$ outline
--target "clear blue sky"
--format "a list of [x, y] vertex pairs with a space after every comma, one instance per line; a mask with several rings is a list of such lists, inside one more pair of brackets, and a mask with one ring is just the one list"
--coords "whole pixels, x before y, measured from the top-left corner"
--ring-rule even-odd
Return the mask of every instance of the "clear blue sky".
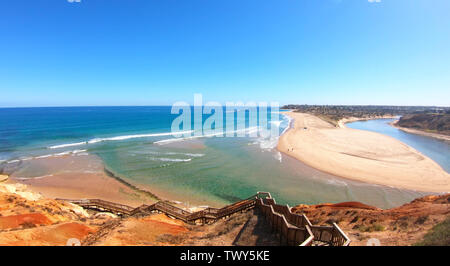
[[450, 0], [382, 0], [376, 3], [365, 0], [95, 0], [83, 0], [79, 3], [71, 3], [66, 0], [1, 0], [0, 5], [0, 106], [135, 105], [169, 105], [178, 100], [192, 102], [194, 92], [203, 93], [204, 101], [278, 101], [282, 103], [341, 104], [450, 105]]

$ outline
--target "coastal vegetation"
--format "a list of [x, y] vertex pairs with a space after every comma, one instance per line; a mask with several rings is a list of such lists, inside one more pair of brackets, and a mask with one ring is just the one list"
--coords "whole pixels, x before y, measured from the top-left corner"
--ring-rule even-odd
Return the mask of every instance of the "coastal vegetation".
[[382, 246], [415, 245], [450, 245], [450, 217], [448, 213], [448, 204], [450, 201], [450, 194], [438, 196], [427, 196], [416, 199], [411, 202], [395, 208], [389, 209], [380, 209], [363, 204], [359, 202], [343, 202], [335, 204], [299, 205], [292, 208], [294, 213], [307, 215], [312, 223], [320, 225], [326, 225], [331, 218], [335, 221], [339, 221], [339, 227], [349, 236], [352, 241], [351, 245], [366, 245], [369, 238], [378, 238]]
[[384, 231], [386, 227], [380, 224], [372, 224], [374, 225], [366, 226], [363, 225], [356, 228], [362, 232], [373, 232]]
[[450, 246], [450, 216], [449, 216], [442, 222], [433, 227], [424, 237], [422, 241], [421, 241], [415, 244], [418, 246]]
[[433, 133], [437, 133], [446, 135], [450, 136], [450, 110], [445, 113], [429, 113], [411, 114], [403, 116], [398, 121], [395, 125], [401, 127], [414, 129], [421, 130]]
[[450, 110], [450, 107], [420, 106], [394, 106], [372, 105], [300, 105], [291, 104], [280, 107], [282, 109], [290, 109], [296, 112], [307, 113], [312, 114], [336, 126], [339, 120], [350, 117], [361, 118], [387, 117], [392, 116], [401, 116], [417, 114], [427, 114], [431, 113], [436, 114], [449, 114]]

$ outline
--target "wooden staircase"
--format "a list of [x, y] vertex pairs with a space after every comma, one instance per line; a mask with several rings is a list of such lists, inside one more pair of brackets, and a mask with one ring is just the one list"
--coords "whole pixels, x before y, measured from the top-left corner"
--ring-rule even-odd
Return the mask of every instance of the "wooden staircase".
[[221, 208], [207, 208], [203, 210], [195, 212], [188, 211], [175, 206], [166, 201], [159, 201], [151, 205], [142, 205], [136, 208], [125, 205], [119, 204], [98, 199], [84, 199], [80, 200], [66, 199], [56, 199], [79, 205], [84, 208], [110, 212], [114, 213], [121, 216], [144, 216], [149, 215], [155, 212], [161, 212], [167, 215], [190, 224], [208, 224], [229, 216], [239, 212], [243, 212], [254, 208], [258, 208], [266, 218], [274, 232], [280, 235], [280, 244], [285, 245], [316, 246], [349, 246], [350, 240], [340, 228], [335, 223], [331, 226], [313, 226], [306, 216], [293, 213], [288, 205], [278, 205], [269, 192], [259, 192], [246, 199], [241, 200]]

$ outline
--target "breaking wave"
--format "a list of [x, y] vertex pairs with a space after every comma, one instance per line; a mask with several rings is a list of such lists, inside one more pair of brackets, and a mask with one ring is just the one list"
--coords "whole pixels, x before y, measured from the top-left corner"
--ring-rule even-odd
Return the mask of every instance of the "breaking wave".
[[88, 155], [87, 150], [74, 150], [70, 151], [67, 151], [59, 153], [49, 154], [37, 156], [29, 157], [23, 157], [7, 161], [5, 162], [9, 164], [14, 163], [18, 163], [24, 161], [32, 160], [37, 159], [41, 159], [53, 157], [60, 157], [70, 155], [78, 155], [76, 156], [84, 155]]
[[216, 133], [204, 135], [192, 136], [176, 138], [167, 139], [154, 142], [156, 144], [162, 145], [165, 144], [169, 143], [182, 141], [200, 138], [210, 137], [219, 136], [225, 136], [226, 134], [235, 133], [246, 132], [247, 134], [251, 134], [257, 132], [258, 132], [258, 127], [250, 127], [252, 128], [248, 128], [231, 131]]
[[94, 138], [88, 141], [71, 143], [56, 145], [47, 147], [50, 149], [57, 149], [67, 147], [77, 146], [84, 145], [93, 144], [106, 141], [119, 141], [131, 139], [142, 138], [153, 137], [168, 136], [176, 134], [182, 134], [193, 133], [193, 129], [188, 131], [170, 132], [160, 133], [144, 134], [126, 135], [113, 137], [101, 138]]
[[174, 158], [170, 158], [154, 157], [150, 157], [149, 159], [157, 161], [172, 162], [188, 162], [192, 160], [192, 158], [184, 159]]

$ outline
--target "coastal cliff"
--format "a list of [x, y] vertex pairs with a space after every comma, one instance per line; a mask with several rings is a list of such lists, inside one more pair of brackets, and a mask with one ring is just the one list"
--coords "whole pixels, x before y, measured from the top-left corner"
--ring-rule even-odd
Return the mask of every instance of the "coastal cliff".
[[396, 246], [400, 245], [427, 244], [422, 239], [428, 237], [427, 233], [432, 233], [432, 228], [441, 223], [446, 224], [445, 230], [441, 230], [438, 241], [434, 243], [438, 245], [450, 245], [450, 228], [448, 225], [450, 221], [450, 194], [436, 196], [426, 196], [412, 201], [399, 207], [385, 210], [366, 205], [359, 202], [346, 202], [334, 204], [304, 205], [299, 205], [291, 209], [297, 214], [303, 213], [308, 216], [313, 224], [329, 224], [333, 222], [337, 223], [341, 229], [345, 231], [352, 240], [352, 245], [366, 245], [368, 239], [373, 238], [377, 238], [382, 245]]

